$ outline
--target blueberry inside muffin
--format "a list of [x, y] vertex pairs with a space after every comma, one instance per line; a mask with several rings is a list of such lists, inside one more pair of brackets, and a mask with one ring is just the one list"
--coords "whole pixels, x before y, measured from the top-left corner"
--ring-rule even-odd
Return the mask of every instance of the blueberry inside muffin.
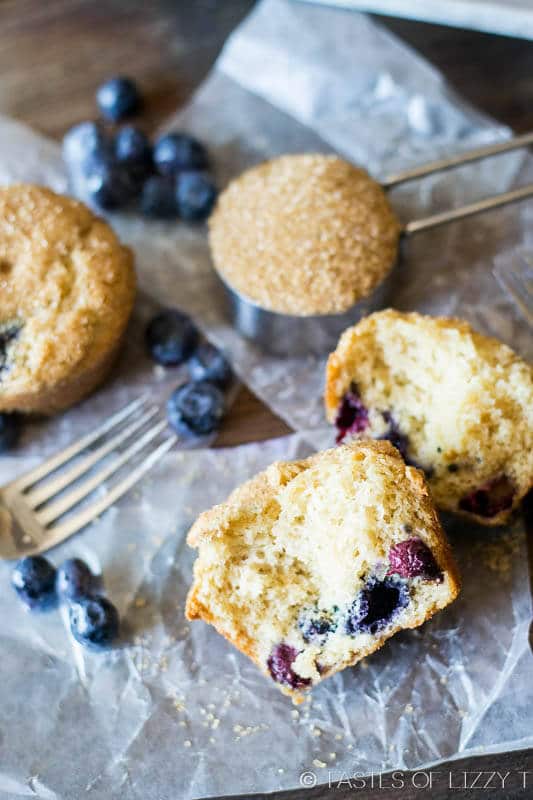
[[2, 380], [2, 373], [7, 373], [12, 365], [14, 356], [15, 343], [22, 327], [22, 324], [15, 321], [11, 322], [7, 322], [0, 326], [0, 380]]
[[336, 426], [338, 443], [361, 437], [388, 440], [398, 449], [407, 464], [423, 469], [437, 505], [444, 510], [456, 512], [488, 525], [503, 524], [533, 485], [533, 369], [509, 348], [496, 340], [477, 333], [466, 322], [387, 310], [369, 316], [343, 334], [336, 349], [328, 360], [325, 399], [328, 419]]
[[456, 568], [421, 473], [407, 465], [389, 443], [365, 441], [343, 445], [302, 461], [276, 463], [234, 491], [226, 502], [201, 515], [189, 533], [188, 542], [199, 550], [186, 610], [189, 619], [202, 618], [253, 659], [280, 689], [299, 701], [303, 693], [327, 677], [353, 664], [382, 646], [396, 631], [417, 626], [454, 600], [459, 590]]

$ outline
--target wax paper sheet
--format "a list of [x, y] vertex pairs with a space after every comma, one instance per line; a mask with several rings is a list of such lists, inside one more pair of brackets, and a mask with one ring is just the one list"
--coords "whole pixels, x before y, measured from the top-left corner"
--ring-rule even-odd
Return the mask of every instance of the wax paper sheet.
[[[173, 452], [140, 486], [97, 523], [53, 553], [55, 562], [76, 553], [104, 572], [106, 588], [125, 618], [121, 647], [105, 655], [88, 654], [71, 641], [62, 614], [27, 615], [8, 587], [9, 566], [0, 566], [4, 589], [0, 596], [0, 790], [5, 797], [174, 799], [281, 789], [374, 770], [415, 767], [466, 754], [531, 746], [531, 655], [526, 637], [531, 616], [524, 527], [519, 520], [511, 530], [489, 532], [446, 521], [465, 580], [460, 600], [418, 631], [402, 633], [363, 665], [328, 681], [297, 711], [243, 658], [203, 623], [185, 624], [183, 610], [193, 556], [184, 545], [185, 532], [198, 512], [223, 499], [236, 484], [275, 459], [305, 455], [313, 446], [332, 442], [320, 409], [324, 362], [318, 359], [282, 360], [264, 356], [237, 336], [224, 321], [202, 227], [145, 223], [131, 214], [110, 219], [135, 250], [142, 294], [119, 368], [112, 381], [92, 398], [56, 420], [31, 425], [15, 457], [0, 459], [0, 481], [22, 472], [46, 452], [83, 431], [144, 388], [160, 403], [183, 374], [152, 367], [143, 354], [142, 331], [145, 319], [161, 303], [179, 305], [192, 313], [205, 332], [227, 351], [237, 371], [264, 400], [301, 432], [280, 440], [223, 451], [202, 450]], [[207, 140], [220, 185], [246, 166], [274, 153], [306, 150], [336, 151], [365, 164], [376, 175], [509, 134], [453, 96], [430, 65], [362, 15], [274, 0], [265, 0], [233, 36], [215, 69], [189, 105], [168, 127], [185, 126]], [[531, 205], [525, 204], [417, 237], [410, 243], [395, 306], [461, 314], [531, 356], [531, 335], [491, 274], [495, 258], [500, 264], [531, 244]], [[405, 220], [505, 188], [532, 175], [529, 158], [515, 154], [399, 189], [392, 199]], [[10, 120], [0, 120], [0, 182], [35, 179], [61, 190], [68, 185], [57, 147]]]

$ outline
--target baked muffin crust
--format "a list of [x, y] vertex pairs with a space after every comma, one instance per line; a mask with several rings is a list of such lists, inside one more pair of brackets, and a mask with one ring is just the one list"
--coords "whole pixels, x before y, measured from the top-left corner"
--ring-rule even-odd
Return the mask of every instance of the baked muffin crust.
[[0, 342], [0, 411], [51, 413], [67, 407], [78, 400], [102, 380], [112, 363], [132, 309], [135, 293], [135, 280], [132, 255], [129, 249], [122, 246], [108, 224], [94, 215], [81, 203], [38, 186], [19, 184], [0, 189]]
[[387, 275], [396, 259], [400, 226], [381, 187], [363, 170], [333, 155], [306, 154], [282, 156], [248, 170], [230, 184], [220, 196], [216, 208], [209, 221], [210, 243], [214, 266], [226, 283], [253, 302], [272, 311], [304, 316], [344, 312], [371, 292]]
[[188, 619], [203, 619], [253, 660], [285, 692], [300, 702], [303, 693], [321, 680], [371, 654], [400, 629], [416, 627], [453, 600], [459, 591], [459, 580], [451, 552], [430, 499], [422, 473], [405, 465], [397, 451], [387, 442], [356, 442], [298, 461], [276, 463], [236, 489], [226, 501], [201, 515], [189, 533], [188, 543], [199, 550], [186, 609]]

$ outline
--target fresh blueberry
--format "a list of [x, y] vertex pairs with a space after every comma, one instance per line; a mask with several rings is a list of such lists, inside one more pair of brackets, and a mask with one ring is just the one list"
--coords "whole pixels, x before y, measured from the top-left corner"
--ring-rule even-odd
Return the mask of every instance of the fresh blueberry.
[[158, 171], [165, 175], [174, 175], [184, 170], [202, 170], [208, 166], [208, 160], [206, 148], [196, 138], [184, 133], [170, 133], [162, 136], [155, 142], [153, 154], [154, 162]]
[[18, 562], [15, 566], [12, 573], [12, 584], [20, 599], [31, 609], [44, 609], [50, 607], [55, 601], [55, 589], [56, 571], [52, 564], [45, 558], [41, 556], [27, 556]]
[[324, 612], [319, 612], [315, 609], [314, 613], [304, 612], [299, 619], [298, 624], [302, 634], [303, 639], [307, 642], [312, 641], [322, 641], [326, 638], [328, 634], [336, 629], [336, 624], [332, 617]]
[[275, 646], [267, 661], [267, 665], [272, 678], [278, 683], [289, 686], [293, 689], [303, 688], [311, 684], [310, 679], [301, 677], [293, 671], [292, 665], [298, 654], [297, 650], [293, 647], [285, 643], [281, 643]]
[[118, 636], [119, 628], [119, 615], [114, 605], [104, 597], [81, 597], [74, 601], [69, 608], [70, 627], [74, 638], [82, 644], [88, 646], [104, 647], [110, 644]]
[[140, 106], [140, 95], [136, 84], [129, 78], [120, 76], [109, 79], [98, 88], [96, 96], [98, 107], [101, 113], [105, 118], [115, 122], [120, 120], [136, 112]]
[[361, 401], [356, 385], [352, 383], [350, 389], [344, 396], [338, 411], [335, 423], [338, 431], [336, 439], [337, 443], [341, 443], [347, 435], [363, 432], [367, 428], [369, 423], [368, 410]]
[[346, 624], [347, 632], [352, 635], [363, 633], [375, 634], [384, 629], [401, 609], [407, 607], [409, 600], [409, 594], [407, 586], [403, 583], [387, 576], [383, 581], [372, 577], [358, 595], [349, 613]]
[[189, 361], [189, 372], [191, 379], [196, 381], [203, 380], [207, 380], [223, 388], [227, 386], [230, 382], [232, 377], [232, 373], [230, 365], [222, 353], [215, 347], [208, 342], [197, 347], [193, 353]]
[[57, 572], [56, 583], [56, 589], [58, 596], [61, 600], [72, 600], [81, 597], [89, 596], [94, 586], [95, 579], [87, 564], [79, 558], [73, 558], [65, 561], [59, 568]]
[[114, 210], [126, 207], [136, 194], [136, 188], [126, 170], [120, 165], [109, 159], [94, 158], [86, 167], [83, 184], [83, 191], [87, 196], [88, 200], [96, 206], [104, 210]]
[[430, 549], [422, 540], [417, 537], [413, 537], [397, 544], [390, 548], [389, 553], [389, 568], [388, 575], [395, 574], [403, 578], [412, 578], [421, 576], [426, 579], [434, 579], [443, 576]]
[[135, 181], [142, 181], [150, 174], [152, 167], [152, 159], [151, 146], [149, 140], [141, 130], [133, 126], [124, 126], [116, 135], [114, 141], [114, 152], [117, 163], [125, 167], [128, 172]]
[[461, 499], [459, 503], [459, 508], [464, 511], [486, 518], [490, 518], [512, 507], [515, 494], [515, 488], [505, 474], [494, 478]]
[[102, 158], [107, 157], [110, 152], [110, 143], [104, 131], [96, 122], [86, 121], [78, 124], [71, 128], [64, 137], [62, 149], [64, 159], [69, 168], [82, 171], [95, 157]]
[[206, 381], [194, 382], [184, 384], [176, 389], [168, 400], [167, 407], [167, 414], [170, 425], [180, 434], [188, 436], [202, 436], [210, 434], [217, 430], [224, 414], [224, 395], [218, 387]]
[[176, 178], [176, 196], [178, 211], [180, 218], [187, 221], [201, 221], [208, 217], [214, 205], [217, 194], [216, 188], [210, 178], [201, 172], [193, 171], [183, 171]]
[[184, 362], [189, 356], [194, 348], [197, 341], [198, 333], [190, 318], [179, 310], [169, 309], [160, 313], [153, 318], [147, 327], [145, 336], [148, 349], [151, 356], [156, 362], [164, 366], [176, 366]]
[[149, 177], [144, 184], [141, 194], [140, 203], [141, 212], [146, 216], [157, 219], [176, 219], [178, 215], [175, 187], [174, 182], [168, 178], [157, 175]]
[[15, 446], [19, 438], [21, 430], [20, 416], [14, 413], [0, 413], [0, 453], [6, 452]]

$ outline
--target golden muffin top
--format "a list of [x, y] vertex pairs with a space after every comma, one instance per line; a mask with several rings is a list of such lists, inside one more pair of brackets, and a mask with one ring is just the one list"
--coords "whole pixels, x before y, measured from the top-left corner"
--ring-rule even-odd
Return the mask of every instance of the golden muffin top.
[[135, 292], [135, 279], [132, 254], [129, 249], [121, 245], [111, 228], [81, 203], [39, 186], [19, 184], [0, 188], [0, 408], [10, 408], [10, 399], [44, 391], [92, 367], [120, 338], [132, 308]]

